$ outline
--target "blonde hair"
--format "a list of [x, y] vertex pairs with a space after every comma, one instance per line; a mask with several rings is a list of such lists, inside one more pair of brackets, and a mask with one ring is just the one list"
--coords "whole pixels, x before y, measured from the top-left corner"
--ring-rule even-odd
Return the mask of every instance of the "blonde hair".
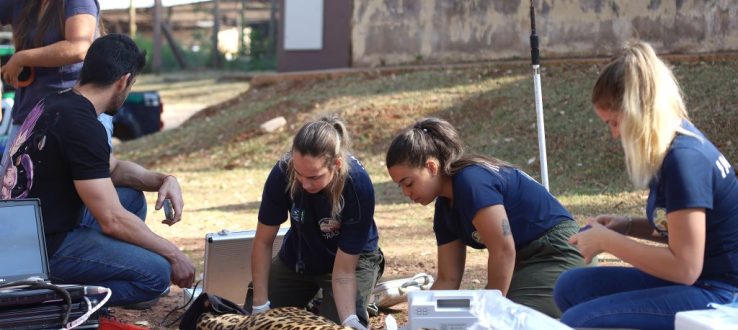
[[[314, 121], [309, 122], [302, 126], [294, 138], [291, 151], [317, 158], [324, 158], [325, 164], [330, 170], [336, 169], [333, 178], [326, 188], [327, 195], [331, 206], [331, 215], [336, 221], [341, 221], [340, 214], [344, 205], [342, 194], [351, 166], [349, 159], [350, 151], [350, 139], [344, 123], [336, 115], [328, 115]], [[288, 156], [285, 160], [287, 164], [288, 181], [287, 190], [293, 200], [301, 188], [294, 169], [292, 157]], [[335, 161], [342, 158], [342, 166], [335, 168]]]
[[670, 144], [677, 133], [696, 136], [681, 127], [682, 120], [688, 120], [688, 116], [679, 86], [672, 72], [662, 60], [658, 58], [652, 47], [647, 43], [639, 41], [631, 41], [604, 69], [594, 86], [591, 102], [601, 110], [618, 112], [620, 116], [619, 129], [625, 156], [626, 167], [632, 183], [638, 188], [646, 188], [660, 168]]

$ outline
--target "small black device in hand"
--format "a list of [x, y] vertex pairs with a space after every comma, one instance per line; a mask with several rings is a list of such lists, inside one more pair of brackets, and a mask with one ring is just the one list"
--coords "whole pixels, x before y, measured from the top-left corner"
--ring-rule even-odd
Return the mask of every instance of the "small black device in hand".
[[172, 207], [172, 203], [170, 199], [165, 199], [163, 202], [163, 207], [166, 219], [167, 220], [173, 220], [174, 218], [174, 212]]

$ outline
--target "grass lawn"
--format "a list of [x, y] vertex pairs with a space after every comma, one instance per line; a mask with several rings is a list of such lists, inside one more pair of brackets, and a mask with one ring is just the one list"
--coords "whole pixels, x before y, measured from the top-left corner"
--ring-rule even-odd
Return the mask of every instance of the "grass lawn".
[[[116, 150], [118, 158], [133, 160], [155, 169], [177, 175], [183, 188], [186, 203], [184, 221], [172, 227], [159, 224], [164, 212], [153, 210], [154, 194], [149, 194], [149, 224], [155, 232], [178, 243], [202, 271], [204, 234], [226, 228], [232, 230], [255, 228], [262, 187], [268, 172], [280, 155], [288, 151], [292, 136], [303, 122], [324, 113], [338, 113], [346, 120], [353, 139], [355, 153], [368, 169], [375, 186], [377, 201], [375, 217], [380, 230], [380, 244], [388, 259], [384, 280], [410, 276], [418, 272], [435, 273], [436, 248], [432, 228], [432, 206], [425, 207], [409, 203], [387, 174], [383, 161], [385, 149], [396, 132], [422, 116], [435, 116], [447, 119], [457, 127], [470, 150], [494, 156], [514, 163], [535, 178], [540, 177], [535, 110], [530, 66], [524, 65], [500, 64], [481, 64], [477, 67], [432, 70], [398, 74], [380, 75], [372, 72], [331, 80], [278, 84], [246, 91], [224, 106], [211, 107], [199, 113], [179, 127], [120, 145]], [[624, 170], [621, 145], [610, 137], [607, 127], [596, 118], [589, 101], [591, 88], [603, 64], [558, 64], [544, 67], [542, 78], [549, 174], [551, 190], [581, 223], [589, 216], [605, 213], [644, 215], [645, 193], [631, 188]], [[731, 161], [738, 160], [735, 140], [738, 132], [738, 65], [734, 62], [679, 62], [673, 67], [684, 91], [691, 118]], [[482, 288], [486, 281], [486, 251], [469, 250], [462, 288]], [[258, 132], [258, 125], [276, 116], [286, 116], [289, 125], [280, 132], [265, 134]], [[218, 90], [233, 88], [214, 81], [195, 85], [200, 96], [217, 95]], [[121, 314], [125, 319], [146, 320], [153, 327], [162, 314], [155, 309], [153, 313]], [[181, 300], [172, 298], [168, 305], [156, 308], [170, 308]], [[396, 311], [401, 324], [405, 317], [403, 311]], [[143, 79], [139, 89], [146, 89], [147, 80]], [[381, 320], [380, 316], [372, 321], [377, 326]]]

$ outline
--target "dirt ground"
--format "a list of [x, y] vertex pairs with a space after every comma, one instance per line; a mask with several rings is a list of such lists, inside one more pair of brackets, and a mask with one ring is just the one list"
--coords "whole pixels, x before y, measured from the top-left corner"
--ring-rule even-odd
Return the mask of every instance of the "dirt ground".
[[[161, 298], [158, 304], [147, 310], [131, 310], [120, 308], [111, 308], [110, 313], [118, 319], [124, 322], [154, 329], [176, 329], [179, 323], [170, 326], [166, 325], [184, 313], [184, 309], [179, 309], [186, 303], [182, 289], [173, 285], [170, 289], [170, 293], [166, 296]], [[420, 272], [429, 272], [428, 265], [422, 261], [417, 261], [406, 262], [407, 259], [396, 258], [387, 260], [386, 271], [381, 281], [398, 278], [407, 277]], [[407, 306], [404, 302], [389, 309], [380, 311], [379, 315], [370, 318], [372, 329], [384, 329], [384, 320], [387, 315], [391, 314], [400, 326], [407, 322]], [[479, 267], [470, 267], [465, 274], [465, 279], [471, 279], [472, 283], [480, 283], [478, 278], [484, 278], [484, 270]], [[192, 240], [174, 238], [173, 242], [184, 249], [194, 248]], [[191, 252], [195, 254], [203, 254], [204, 250], [200, 245]], [[431, 275], [435, 275], [435, 269], [433, 268]]]
[[[179, 323], [170, 326], [166, 325], [184, 313], [185, 309], [181, 309], [186, 302], [181, 289], [173, 285], [168, 295], [160, 299], [159, 303], [150, 309], [142, 311], [119, 308], [111, 308], [110, 311], [113, 316], [124, 322], [154, 329], [176, 329]], [[400, 327], [408, 322], [407, 303], [401, 303], [389, 309], [381, 310], [379, 315], [370, 317], [370, 324], [372, 329], [385, 329], [385, 319], [386, 315], [392, 315]], [[391, 264], [392, 268], [384, 275], [396, 278], [398, 273], [414, 274], [420, 272], [428, 272], [423, 263], [398, 261]], [[482, 283], [479, 279], [486, 277], [484, 268], [476, 266], [467, 268], [465, 274], [465, 282], [471, 281], [472, 285]], [[610, 255], [604, 254], [599, 257], [599, 266], [616, 265], [626, 265]], [[174, 239], [174, 243], [181, 243]]]
[[[204, 267], [204, 235], [224, 229], [255, 229], [262, 185], [273, 163], [263, 166], [263, 159], [274, 159], [284, 151], [289, 133], [253, 134], [249, 130], [258, 128], [258, 124], [277, 115], [285, 115], [290, 123], [297, 123], [321, 109], [345, 109], [341, 115], [351, 118], [354, 125], [363, 127], [362, 134], [355, 137], [355, 150], [361, 150], [362, 162], [371, 174], [377, 200], [375, 216], [380, 234], [380, 244], [388, 261], [382, 281], [409, 277], [421, 272], [436, 275], [436, 251], [432, 226], [433, 208], [410, 203], [388, 176], [383, 161], [385, 142], [393, 132], [411, 119], [440, 113], [467, 125], [467, 130], [493, 132], [492, 128], [473, 126], [468, 122], [481, 117], [485, 108], [522, 109], [529, 105], [497, 104], [505, 98], [494, 93], [510, 94], [527, 87], [528, 66], [507, 72], [493, 67], [483, 72], [427, 72], [381, 79], [362, 77], [319, 83], [267, 87], [239, 95], [234, 106], [216, 105], [198, 113], [178, 129], [167, 130], [154, 136], [124, 143], [118, 150], [123, 158], [133, 159], [151, 168], [176, 175], [186, 198], [186, 219], [171, 228], [159, 224], [162, 214], [153, 210], [154, 195], [147, 195], [149, 206], [148, 224], [154, 232], [174, 242], [192, 259], [200, 274]], [[166, 81], [151, 79], [146, 88], [169, 91], [162, 95], [168, 112], [176, 117], [188, 117], [190, 113], [179, 115], [177, 109], [189, 109], [190, 105], [178, 107], [176, 103], [185, 100], [190, 104], [228, 98], [209, 96], [222, 89], [237, 95], [238, 86], [178, 79], [187, 83], [190, 90], [176, 87]], [[623, 192], [605, 196], [600, 193], [582, 196], [562, 194], [562, 202], [569, 207], [577, 219], [584, 219], [584, 215], [599, 214], [615, 205], [618, 211], [630, 213], [644, 200], [640, 193]], [[137, 311], [113, 308], [111, 314], [127, 323], [138, 324], [154, 329], [173, 329], [177, 326], [163, 326], [167, 313], [185, 304], [181, 289], [172, 286], [170, 294], [149, 310]], [[486, 251], [468, 249], [462, 289], [481, 289], [486, 281]], [[516, 132], [501, 132], [492, 143], [500, 154], [509, 149], [505, 136], [532, 134], [528, 122], [502, 127]], [[407, 322], [407, 305], [401, 304], [370, 319], [373, 329], [383, 329], [385, 316], [391, 313], [400, 326]], [[561, 104], [582, 103], [568, 100], [569, 95], [580, 95], [567, 89], [556, 102], [553, 91], [548, 94], [549, 100], [570, 113], [577, 113]], [[550, 73], [552, 77], [571, 73], [564, 69]], [[510, 154], [522, 155], [531, 153], [511, 149]], [[573, 145], [560, 138], [558, 146]], [[559, 86], [571, 86], [571, 81], [564, 80]], [[202, 99], [185, 96], [197, 92]], [[581, 67], [578, 72], [583, 76], [588, 67]], [[184, 311], [173, 312], [170, 321]], [[513, 118], [519, 117], [517, 112], [510, 110]], [[515, 94], [509, 100], [523, 99]], [[466, 108], [481, 112], [460, 111]], [[566, 182], [578, 182], [575, 177]], [[605, 257], [608, 262], [616, 259]]]

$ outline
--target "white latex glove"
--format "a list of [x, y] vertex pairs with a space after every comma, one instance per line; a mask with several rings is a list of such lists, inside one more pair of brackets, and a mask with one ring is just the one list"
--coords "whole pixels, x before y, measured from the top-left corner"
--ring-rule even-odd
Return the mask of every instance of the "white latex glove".
[[252, 314], [257, 314], [265, 312], [269, 310], [270, 308], [270, 301], [267, 301], [267, 302], [261, 305], [257, 305], [252, 307]]
[[350, 314], [346, 319], [342, 321], [342, 325], [345, 326], [360, 330], [368, 330], [360, 321], [358, 317], [354, 314]]

